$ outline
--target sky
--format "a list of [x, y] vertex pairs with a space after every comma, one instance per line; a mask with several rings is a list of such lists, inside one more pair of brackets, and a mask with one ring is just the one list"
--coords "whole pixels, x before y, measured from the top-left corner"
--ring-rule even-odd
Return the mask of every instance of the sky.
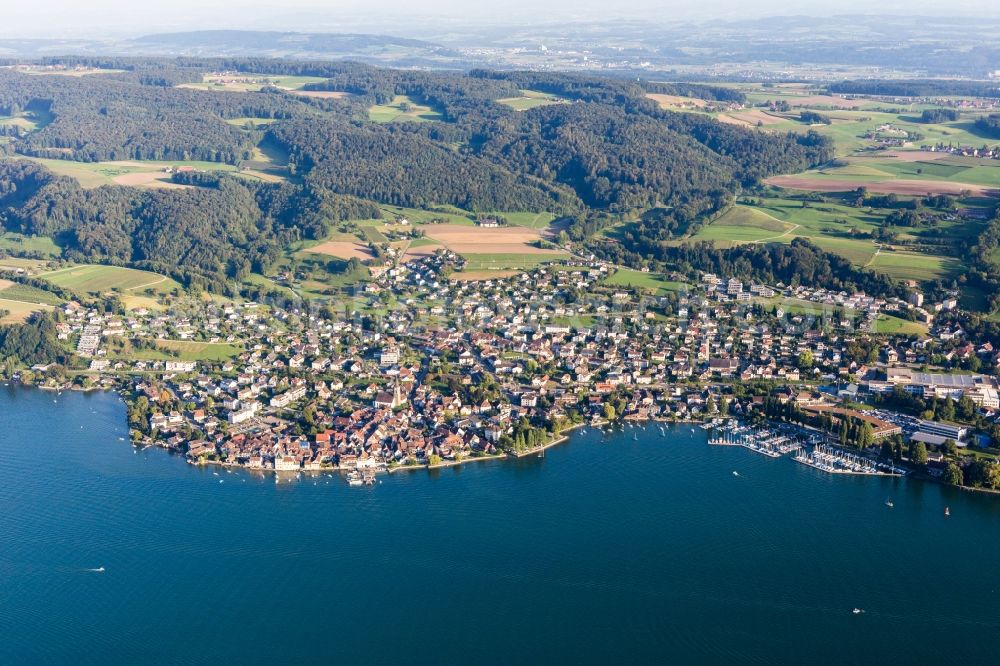
[[263, 29], [322, 32], [367, 32], [411, 36], [424, 25], [491, 24], [634, 18], [660, 22], [701, 19], [737, 19], [784, 15], [874, 14], [981, 15], [1000, 18], [1000, 3], [995, 0], [881, 0], [875, 4], [868, 0], [797, 0], [793, 4], [785, 0], [603, 0], [171, 0], [164, 2], [141, 0], [24, 0], [4, 4], [0, 38], [25, 37], [113, 37], [196, 29]]

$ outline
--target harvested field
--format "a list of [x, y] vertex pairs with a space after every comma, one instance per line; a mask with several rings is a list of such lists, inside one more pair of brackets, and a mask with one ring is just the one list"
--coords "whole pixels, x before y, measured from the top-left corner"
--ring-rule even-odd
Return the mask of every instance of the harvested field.
[[722, 122], [750, 127], [756, 127], [759, 123], [765, 126], [783, 123], [790, 119], [774, 115], [762, 110], [754, 109], [750, 110], [719, 114], [716, 118]]
[[374, 258], [374, 256], [366, 246], [356, 242], [344, 241], [328, 241], [309, 248], [307, 252], [327, 255], [345, 259], [355, 258], [362, 260]]
[[15, 283], [9, 280], [4, 279], [0, 278], [0, 291], [2, 291], [15, 284]]
[[901, 179], [882, 181], [811, 178], [791, 175], [771, 177], [765, 180], [766, 184], [781, 188], [823, 192], [842, 192], [855, 190], [861, 186], [871, 192], [917, 196], [932, 194], [958, 195], [966, 191], [975, 196], [996, 196], [997, 189], [973, 184], [941, 181]]
[[437, 250], [443, 249], [441, 245], [435, 244], [423, 244], [415, 246], [415, 245], [411, 243], [404, 253], [403, 261], [410, 261], [417, 260], [421, 258], [434, 255]]
[[26, 321], [31, 314], [44, 310], [51, 310], [53, 306], [28, 303], [0, 298], [0, 310], [8, 312], [3, 318], [0, 318], [0, 324], [20, 323]]
[[152, 187], [168, 189], [188, 189], [194, 186], [171, 182], [170, 175], [160, 172], [131, 172], [112, 177], [113, 182], [120, 185], [139, 187]]
[[425, 236], [441, 243], [458, 254], [561, 254], [556, 250], [539, 248], [529, 244], [541, 239], [540, 232], [523, 227], [484, 228], [447, 224], [427, 226], [425, 230]]
[[707, 101], [702, 99], [663, 94], [650, 93], [645, 96], [658, 103], [661, 108], [691, 107], [698, 108], [703, 108], [707, 105]]

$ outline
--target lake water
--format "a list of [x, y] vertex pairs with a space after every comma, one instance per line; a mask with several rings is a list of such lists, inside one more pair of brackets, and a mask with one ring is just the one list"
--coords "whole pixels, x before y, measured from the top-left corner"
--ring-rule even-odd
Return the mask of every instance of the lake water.
[[1000, 499], [908, 480], [831, 476], [785, 459], [773, 460], [742, 449], [707, 446], [704, 431], [686, 426], [603, 435], [590, 429], [539, 458], [479, 463], [432, 473], [417, 471], [385, 476], [374, 488], [350, 488], [338, 477], [275, 485], [273, 478], [195, 468], [157, 448], [136, 454], [128, 443], [123, 404], [113, 394], [62, 394], [0, 387], [0, 663], [268, 662], [273, 663], [728, 662], [837, 663], [995, 661], [1000, 642]]

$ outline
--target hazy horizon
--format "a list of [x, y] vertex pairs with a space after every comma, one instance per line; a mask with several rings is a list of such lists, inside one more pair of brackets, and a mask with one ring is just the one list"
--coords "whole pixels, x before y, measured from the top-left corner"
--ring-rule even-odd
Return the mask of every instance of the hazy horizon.
[[696, 5], [676, 1], [634, 0], [625, 7], [611, 7], [599, 0], [509, 0], [501, 6], [457, 0], [430, 0], [417, 7], [401, 0], [384, 0], [376, 6], [361, 0], [342, 0], [333, 6], [320, 0], [286, 0], [279, 9], [269, 0], [217, 0], [213, 2], [178, 0], [167, 5], [140, 4], [130, 0], [100, 0], [84, 3], [73, 0], [38, 0], [6, 8], [0, 38], [82, 38], [135, 36], [141, 34], [180, 31], [228, 29], [327, 32], [362, 32], [412, 37], [429, 28], [443, 33], [452, 27], [512, 25], [542, 25], [556, 21], [565, 22], [637, 20], [666, 24], [682, 21], [712, 20], [731, 21], [782, 16], [807, 16], [872, 15], [982, 17], [1000, 18], [1000, 6], [988, 0], [962, 0], [945, 6], [932, 0], [886, 0], [873, 11], [871, 3], [847, 0], [834, 5], [816, 0], [804, 0], [790, 11], [787, 3], [776, 0], [716, 0]]

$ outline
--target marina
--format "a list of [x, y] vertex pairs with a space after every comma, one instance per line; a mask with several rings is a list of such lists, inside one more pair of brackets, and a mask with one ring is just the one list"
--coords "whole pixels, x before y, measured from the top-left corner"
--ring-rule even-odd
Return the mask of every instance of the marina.
[[710, 435], [708, 443], [715, 446], [738, 446], [772, 458], [777, 458], [800, 450], [803, 446], [795, 438], [767, 428], [756, 428], [742, 425], [732, 420], [730, 423], [716, 429], [714, 436]]
[[[890, 476], [901, 476], [905, 474], [905, 470], [872, 460], [864, 456], [834, 448], [826, 445], [818, 444], [810, 450], [800, 450], [794, 457], [795, 461], [814, 468], [833, 474], [844, 474]], [[891, 502], [886, 504], [891, 507]]]
[[798, 435], [785, 434], [776, 429], [747, 426], [733, 419], [722, 424], [717, 420], [706, 425], [711, 432], [707, 443], [714, 446], [732, 446], [741, 447], [772, 458], [793, 454], [792, 459], [800, 463], [831, 474], [846, 474], [876, 476], [903, 476], [906, 471], [893, 465], [872, 459], [854, 452], [844, 450], [822, 443], [822, 436], [818, 434], [809, 435], [803, 443]]

